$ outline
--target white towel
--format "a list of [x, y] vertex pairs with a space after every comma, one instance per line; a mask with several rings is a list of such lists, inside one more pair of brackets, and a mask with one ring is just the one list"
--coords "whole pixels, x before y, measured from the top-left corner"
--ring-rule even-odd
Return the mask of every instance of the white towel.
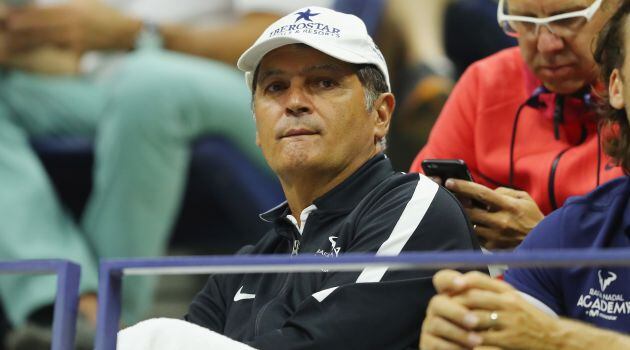
[[225, 336], [194, 324], [182, 320], [165, 318], [157, 318], [143, 321], [131, 327], [119, 331], [118, 335], [117, 350], [124, 350], [237, 350], [256, 350], [251, 347], [242, 343], [233, 340]]

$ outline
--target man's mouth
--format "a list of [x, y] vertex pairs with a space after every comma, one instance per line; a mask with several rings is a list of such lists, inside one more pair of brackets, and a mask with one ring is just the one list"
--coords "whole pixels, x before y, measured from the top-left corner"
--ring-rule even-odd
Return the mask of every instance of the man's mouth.
[[574, 65], [568, 64], [564, 64], [562, 65], [556, 65], [542, 66], [541, 68], [541, 72], [546, 74], [555, 75], [559, 75], [568, 73], [572, 70], [573, 66]]
[[291, 129], [282, 134], [281, 138], [295, 137], [298, 136], [306, 136], [318, 134], [318, 132], [309, 129], [301, 128], [294, 128], [296, 129]]

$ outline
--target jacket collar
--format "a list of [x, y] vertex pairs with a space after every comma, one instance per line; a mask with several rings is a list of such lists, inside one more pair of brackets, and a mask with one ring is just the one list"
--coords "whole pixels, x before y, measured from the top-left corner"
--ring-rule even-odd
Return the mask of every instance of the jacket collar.
[[[596, 102], [592, 100], [597, 97], [597, 94], [591, 94], [592, 90], [599, 91], [603, 88], [600, 83], [595, 85], [587, 85], [580, 90], [570, 95], [565, 95], [564, 110], [563, 119], [568, 122], [580, 122], [585, 119], [595, 119], [594, 106]], [[554, 111], [557, 94], [548, 90], [535, 75], [525, 62], [523, 62], [523, 73], [525, 77], [526, 90], [529, 96], [538, 95], [539, 105], [539, 109], [543, 117], [550, 120], [553, 120]]]
[[[318, 211], [349, 211], [353, 208], [376, 186], [394, 173], [391, 163], [385, 154], [381, 153], [372, 158], [362, 165], [359, 169], [340, 184], [322, 196], [316, 199], [313, 204], [318, 208]], [[286, 201], [266, 212], [259, 215], [261, 219], [268, 222], [272, 222], [278, 219], [286, 217], [291, 212]]]

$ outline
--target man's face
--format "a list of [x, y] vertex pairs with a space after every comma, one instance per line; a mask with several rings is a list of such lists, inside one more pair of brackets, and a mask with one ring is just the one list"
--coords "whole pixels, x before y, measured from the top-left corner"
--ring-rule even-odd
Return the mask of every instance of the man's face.
[[[596, 64], [593, 58], [592, 50], [596, 36], [612, 13], [610, 9], [617, 0], [604, 0], [602, 5], [590, 20], [579, 27], [574, 34], [562, 37], [552, 33], [545, 26], [541, 26], [537, 35], [521, 35], [518, 40], [525, 61], [535, 74], [549, 90], [559, 93], [566, 94], [576, 92], [587, 84], [594, 82], [598, 75]], [[585, 9], [595, 1], [593, 0], [507, 0], [510, 14], [537, 17], [541, 18]]]
[[356, 74], [354, 66], [331, 57], [321, 52], [304, 45], [287, 45], [272, 51], [264, 56], [259, 66], [254, 97], [254, 109], [257, 131], [257, 142], [271, 168], [280, 176], [296, 171], [333, 172], [341, 172], [353, 163], [365, 161], [378, 152], [375, 140], [383, 137], [387, 131], [387, 125], [380, 125], [376, 111], [368, 112], [365, 105], [364, 89]]

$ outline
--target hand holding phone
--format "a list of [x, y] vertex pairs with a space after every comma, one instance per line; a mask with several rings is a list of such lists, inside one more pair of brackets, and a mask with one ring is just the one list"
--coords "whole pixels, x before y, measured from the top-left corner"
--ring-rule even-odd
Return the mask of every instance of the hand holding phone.
[[[441, 181], [441, 185], [445, 187], [447, 179], [456, 179], [474, 182], [471, 174], [467, 166], [463, 160], [459, 159], [427, 159], [420, 163], [426, 176], [439, 178]], [[472, 206], [480, 208], [487, 208], [487, 206], [473, 198], [460, 198], [460, 202], [467, 207]]]
[[[426, 176], [439, 177], [442, 181], [442, 185], [446, 185], [446, 179], [457, 179], [466, 181], [454, 181], [447, 187], [459, 199], [471, 221], [474, 230], [485, 248], [494, 249], [513, 248], [521, 242], [530, 230], [542, 220], [544, 216], [531, 196], [525, 192], [502, 187], [491, 189], [483, 185], [474, 183], [471, 175], [464, 161], [456, 159], [430, 159], [422, 162], [422, 167]], [[483, 198], [483, 203], [479, 200]]]
[[460, 159], [427, 159], [422, 161], [421, 165], [425, 175], [431, 177], [436, 177], [441, 179], [441, 184], [444, 185], [447, 179], [451, 178], [472, 181], [474, 180], [464, 161]]

